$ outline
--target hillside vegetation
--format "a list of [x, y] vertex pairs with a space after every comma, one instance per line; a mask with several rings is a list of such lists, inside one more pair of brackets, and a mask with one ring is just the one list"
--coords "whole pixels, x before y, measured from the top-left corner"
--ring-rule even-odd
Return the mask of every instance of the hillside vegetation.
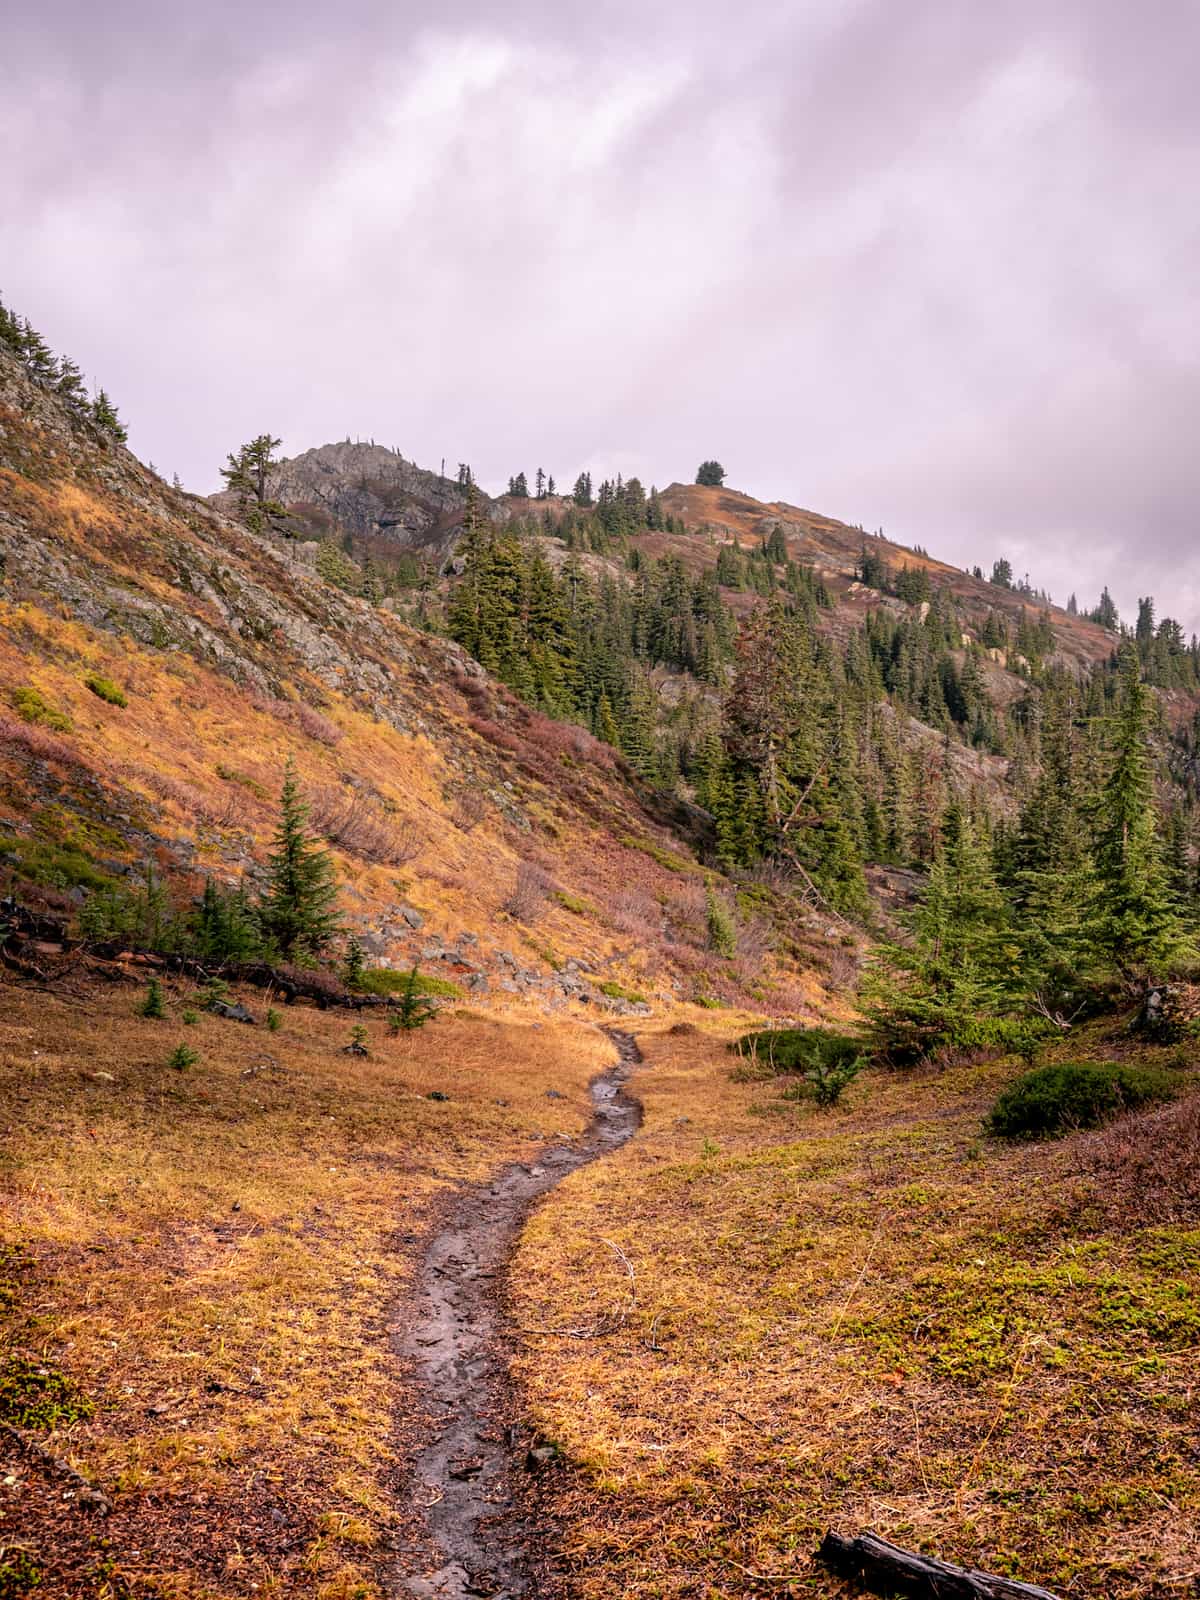
[[[825, 1529], [860, 1530], [1075, 1596], [1178, 1600], [1197, 1591], [1200, 1377], [1200, 901], [1195, 808], [1200, 648], [1146, 601], [1129, 629], [1110, 604], [1059, 609], [998, 557], [988, 580], [844, 523], [728, 490], [715, 460], [685, 487], [514, 474], [505, 496], [484, 496], [465, 462], [449, 480], [380, 445], [346, 441], [281, 461], [269, 432], [230, 453], [221, 496], [193, 497], [132, 457], [116, 409], [17, 317], [0, 313], [0, 1366], [0, 1596], [58, 1600], [377, 1600], [495, 1592], [486, 1572], [455, 1565], [447, 1506], [475, 1496], [479, 1537], [518, 1557], [530, 1593], [569, 1600], [847, 1593], [811, 1556]], [[458, 1382], [489, 1397], [478, 1444], [419, 1479]], [[508, 1184], [511, 1231], [481, 1254], [473, 1234]], [[621, 1140], [595, 1139], [628, 1072], [624, 1101]], [[431, 1276], [453, 1313], [426, 1338]], [[426, 1346], [451, 1352], [436, 1392], [423, 1377]]]

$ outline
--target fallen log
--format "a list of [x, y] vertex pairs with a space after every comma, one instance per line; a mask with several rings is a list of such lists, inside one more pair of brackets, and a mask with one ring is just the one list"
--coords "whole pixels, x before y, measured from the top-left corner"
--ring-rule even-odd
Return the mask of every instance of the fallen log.
[[869, 1532], [848, 1540], [830, 1530], [824, 1537], [816, 1558], [837, 1575], [859, 1583], [876, 1593], [887, 1597], [904, 1596], [908, 1600], [1059, 1600], [1045, 1588], [957, 1566], [905, 1550]]

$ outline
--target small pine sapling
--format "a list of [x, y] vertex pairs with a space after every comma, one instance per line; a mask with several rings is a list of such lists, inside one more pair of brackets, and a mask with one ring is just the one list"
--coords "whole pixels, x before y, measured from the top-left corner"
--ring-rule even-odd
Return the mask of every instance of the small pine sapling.
[[722, 958], [732, 958], [737, 952], [737, 934], [730, 910], [711, 888], [706, 891], [706, 921], [710, 948]]
[[266, 1014], [266, 1025], [269, 1031], [274, 1032], [280, 1029], [282, 1022], [282, 1017], [279, 1011], [273, 1008], [269, 1008]]
[[157, 978], [150, 978], [147, 991], [138, 1009], [140, 1016], [151, 1019], [163, 1019], [166, 1013], [164, 998], [160, 982]]
[[167, 1066], [173, 1070], [184, 1071], [196, 1064], [199, 1059], [199, 1053], [181, 1041], [174, 1049], [167, 1058]]
[[404, 988], [399, 995], [396, 1017], [400, 1028], [406, 1031], [419, 1029], [436, 1014], [437, 1005], [431, 997], [420, 990], [418, 968], [414, 965], [407, 976]]
[[343, 1048], [343, 1053], [365, 1057], [370, 1054], [367, 1044], [368, 1031], [365, 1025], [357, 1022], [351, 1029], [351, 1042]]
[[364, 950], [357, 936], [352, 935], [348, 940], [343, 968], [343, 980], [348, 988], [358, 991], [362, 987], [364, 975]]
[[199, 1020], [199, 1013], [193, 1009], [184, 1009], [181, 1015], [181, 1020], [184, 1024], [189, 1026], [197, 1024]]
[[859, 1056], [849, 1060], [833, 1061], [818, 1058], [806, 1070], [804, 1077], [818, 1106], [822, 1108], [831, 1108], [838, 1104], [843, 1091], [859, 1074], [864, 1064], [865, 1057]]

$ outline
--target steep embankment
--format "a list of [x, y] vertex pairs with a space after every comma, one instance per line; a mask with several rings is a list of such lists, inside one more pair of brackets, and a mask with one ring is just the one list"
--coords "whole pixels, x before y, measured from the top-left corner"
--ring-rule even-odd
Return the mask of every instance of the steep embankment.
[[[207, 503], [168, 487], [126, 451], [83, 430], [9, 358], [0, 356], [0, 712], [0, 810], [5, 870], [57, 913], [72, 914], [89, 893], [144, 876], [147, 865], [196, 890], [207, 873], [229, 882], [258, 874], [271, 833], [284, 760], [294, 757], [318, 825], [337, 849], [347, 927], [359, 934], [371, 959], [401, 965], [419, 959], [474, 995], [626, 1008], [648, 998], [734, 997], [751, 981], [761, 1001], [794, 1012], [820, 1000], [820, 987], [790, 958], [719, 961], [706, 948], [703, 870], [671, 824], [677, 820], [604, 744], [523, 707], [453, 645], [410, 629], [386, 611], [321, 580], [285, 540], [257, 536]], [[814, 930], [806, 947], [818, 961], [836, 962], [837, 937]]]

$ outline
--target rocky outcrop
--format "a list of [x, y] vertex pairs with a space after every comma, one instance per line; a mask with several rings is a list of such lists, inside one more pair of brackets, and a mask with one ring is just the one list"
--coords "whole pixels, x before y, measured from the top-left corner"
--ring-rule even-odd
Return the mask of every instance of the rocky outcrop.
[[[410, 552], [441, 565], [451, 556], [462, 528], [466, 497], [454, 479], [423, 469], [387, 446], [348, 440], [319, 446], [281, 462], [268, 479], [269, 496], [286, 506], [301, 539], [340, 539], [346, 535], [383, 553]], [[212, 502], [230, 514], [236, 510], [235, 498], [223, 492], [212, 497]], [[506, 514], [483, 496], [484, 509], [499, 520]]]

